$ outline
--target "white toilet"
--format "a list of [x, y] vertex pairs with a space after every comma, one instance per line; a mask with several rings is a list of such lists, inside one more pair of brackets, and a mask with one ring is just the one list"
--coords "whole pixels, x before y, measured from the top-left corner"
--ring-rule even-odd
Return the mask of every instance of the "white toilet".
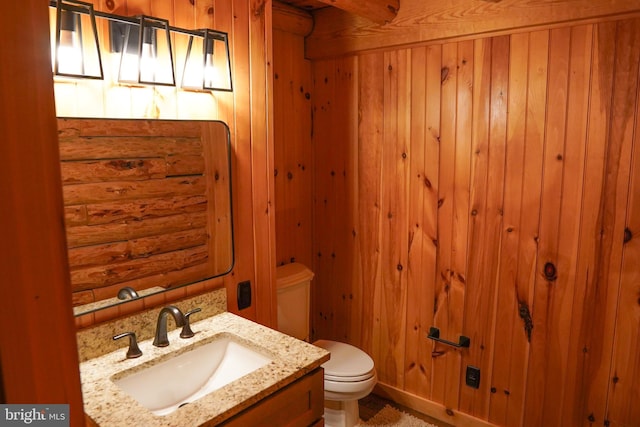
[[[359, 421], [358, 400], [368, 395], [373, 389], [377, 381], [377, 377], [373, 361], [370, 356], [356, 347], [345, 343], [326, 340], [318, 340], [312, 344], [328, 350], [331, 354], [330, 360], [323, 364], [324, 376], [325, 407], [324, 412], [325, 426], [332, 427], [350, 427], [356, 425]], [[309, 319], [310, 309], [310, 283], [314, 275], [312, 271], [300, 263], [292, 263], [277, 268], [277, 275], [278, 329], [282, 332], [299, 339], [309, 341], [310, 335]]]

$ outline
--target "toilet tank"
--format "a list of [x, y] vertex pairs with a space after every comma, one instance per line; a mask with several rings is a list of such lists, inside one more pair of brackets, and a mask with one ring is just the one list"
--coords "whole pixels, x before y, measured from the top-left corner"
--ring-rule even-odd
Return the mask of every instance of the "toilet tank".
[[291, 263], [276, 268], [277, 286], [277, 312], [278, 330], [286, 334], [305, 341], [309, 341], [310, 335], [310, 329], [309, 325], [310, 315], [310, 283], [314, 276], [314, 273], [304, 265], [299, 263]]

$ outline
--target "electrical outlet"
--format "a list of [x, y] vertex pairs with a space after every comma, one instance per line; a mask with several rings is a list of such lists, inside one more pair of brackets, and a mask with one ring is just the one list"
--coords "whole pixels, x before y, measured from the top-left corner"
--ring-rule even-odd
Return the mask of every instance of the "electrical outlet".
[[468, 365], [466, 369], [466, 385], [471, 387], [474, 388], [478, 389], [480, 384], [480, 368], [469, 365]]
[[247, 308], [251, 306], [251, 298], [252, 300], [251, 291], [251, 286], [250, 281], [244, 281], [237, 284], [237, 297], [238, 309], [241, 310]]

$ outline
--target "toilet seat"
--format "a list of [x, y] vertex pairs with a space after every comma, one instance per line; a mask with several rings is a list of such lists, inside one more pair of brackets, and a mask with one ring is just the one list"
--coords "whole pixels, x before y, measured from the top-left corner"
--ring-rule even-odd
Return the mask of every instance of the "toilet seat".
[[366, 383], [375, 376], [374, 362], [371, 357], [357, 347], [344, 343], [326, 340], [318, 340], [313, 344], [329, 351], [331, 354], [331, 359], [323, 364], [325, 381], [341, 383]]
[[325, 391], [338, 393], [345, 397], [349, 394], [357, 394], [363, 397], [369, 394], [377, 382], [377, 375], [373, 375], [373, 376], [363, 381], [354, 382], [338, 381], [324, 380]]
[[326, 381], [327, 380], [337, 382], [361, 382], [370, 379], [374, 374], [373, 370], [372, 372], [358, 376], [348, 377], [344, 377], [329, 375], [325, 373], [324, 377]]

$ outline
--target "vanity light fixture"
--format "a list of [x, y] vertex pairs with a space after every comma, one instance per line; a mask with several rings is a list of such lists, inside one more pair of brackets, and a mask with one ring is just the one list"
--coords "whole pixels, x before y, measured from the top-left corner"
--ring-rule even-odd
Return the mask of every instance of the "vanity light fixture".
[[[104, 79], [100, 49], [96, 26], [96, 17], [109, 20], [110, 51], [119, 54], [118, 81], [125, 84], [176, 86], [173, 52], [171, 38], [171, 33], [189, 35], [188, 45], [181, 83], [182, 89], [202, 91], [233, 91], [228, 34], [211, 29], [189, 30], [170, 26], [167, 20], [143, 15], [135, 17], [126, 17], [94, 10], [92, 4], [76, 0], [49, 0], [50, 7], [56, 8], [56, 29], [54, 73], [61, 76], [100, 79]], [[82, 33], [83, 26], [92, 28], [90, 36]], [[64, 59], [66, 51], [75, 53], [70, 55], [70, 60]]]
[[118, 81], [122, 83], [154, 85], [175, 86], [175, 77], [169, 25], [167, 20], [146, 16], [135, 17], [134, 23], [120, 20], [112, 20], [110, 24], [111, 50], [120, 54], [120, 60], [118, 76]]
[[181, 87], [188, 90], [205, 91], [213, 90], [229, 92], [233, 90], [232, 83], [228, 37], [227, 33], [206, 29], [202, 29], [189, 36], [188, 44], [181, 83]]
[[[53, 67], [55, 76], [96, 79], [104, 79], [97, 33], [94, 8], [92, 4], [74, 0], [59, 0], [55, 2], [56, 12], [56, 27], [54, 61]], [[88, 33], [83, 31], [83, 27], [91, 29]]]

